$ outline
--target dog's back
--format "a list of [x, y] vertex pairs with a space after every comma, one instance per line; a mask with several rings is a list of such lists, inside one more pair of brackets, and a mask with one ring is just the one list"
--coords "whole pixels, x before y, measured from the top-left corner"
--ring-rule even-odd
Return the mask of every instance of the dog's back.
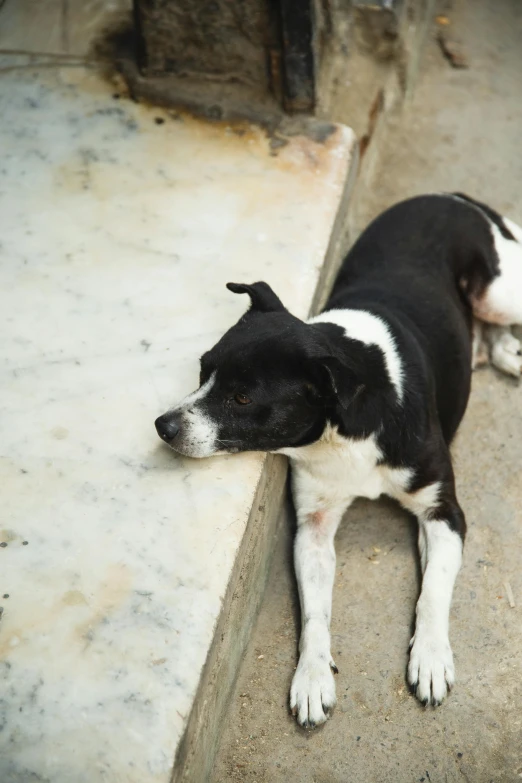
[[[419, 363], [433, 383], [443, 432], [447, 442], [452, 438], [465, 410], [469, 394], [471, 371], [471, 329], [475, 307], [484, 297], [490, 284], [501, 274], [502, 250], [498, 237], [509, 242], [516, 239], [501, 216], [488, 207], [459, 194], [442, 194], [416, 197], [395, 205], [375, 219], [359, 238], [344, 260], [325, 310], [348, 309], [366, 310], [381, 317], [391, 329], [403, 356], [410, 358], [418, 373]], [[522, 246], [516, 243], [520, 249], [522, 275]], [[418, 349], [428, 360], [423, 362]]]

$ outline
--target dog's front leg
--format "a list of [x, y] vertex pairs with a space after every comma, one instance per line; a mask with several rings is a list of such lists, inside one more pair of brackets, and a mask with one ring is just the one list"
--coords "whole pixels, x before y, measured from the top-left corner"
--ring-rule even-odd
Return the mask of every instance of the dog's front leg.
[[294, 553], [296, 573], [300, 598], [302, 627], [299, 647], [300, 655], [290, 692], [290, 706], [302, 726], [313, 727], [324, 722], [336, 700], [333, 673], [337, 671], [330, 649], [330, 629], [332, 594], [335, 570], [334, 537], [345, 507], [330, 508], [325, 506], [325, 502], [310, 503], [310, 498], [300, 507], [298, 495], [296, 499], [298, 524]]
[[444, 499], [418, 514], [419, 530], [419, 548], [423, 575], [421, 593], [417, 603], [415, 631], [411, 644], [410, 659], [408, 669], [408, 680], [418, 698], [425, 704], [439, 705], [455, 681], [453, 657], [449, 641], [449, 615], [454, 584], [461, 564], [463, 543], [466, 528], [464, 516], [453, 493], [446, 491]]

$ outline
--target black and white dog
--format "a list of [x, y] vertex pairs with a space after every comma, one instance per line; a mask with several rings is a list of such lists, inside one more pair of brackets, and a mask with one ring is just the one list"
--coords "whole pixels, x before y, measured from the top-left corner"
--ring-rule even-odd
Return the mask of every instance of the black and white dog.
[[302, 616], [299, 662], [291, 685], [290, 704], [301, 725], [310, 727], [324, 722], [335, 702], [334, 663], [330, 650], [331, 599], [335, 565], [334, 537], [343, 514], [355, 497], [391, 496], [417, 517], [423, 578], [409, 660], [408, 680], [421, 702], [439, 705], [454, 682], [454, 664], [448, 636], [450, 604], [466, 531], [465, 517], [457, 501], [449, 445], [466, 410], [472, 368], [485, 343], [495, 366], [518, 378], [522, 368], [520, 345], [508, 328], [522, 322], [522, 229], [484, 205], [458, 193], [417, 197], [392, 206], [368, 227], [345, 258], [325, 311], [305, 323], [289, 313], [267, 283], [227, 284], [232, 292], [249, 294], [252, 307], [201, 360], [201, 387], [155, 421], [159, 436], [179, 453], [193, 458], [255, 449], [289, 455], [298, 526], [295, 544], [295, 562]]

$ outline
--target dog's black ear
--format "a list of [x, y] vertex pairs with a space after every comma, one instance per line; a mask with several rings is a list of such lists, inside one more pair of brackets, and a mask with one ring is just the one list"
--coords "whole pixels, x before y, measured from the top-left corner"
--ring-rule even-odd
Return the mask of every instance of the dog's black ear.
[[265, 282], [262, 281], [251, 284], [247, 284], [227, 283], [227, 288], [234, 293], [246, 293], [250, 296], [251, 302], [251, 309], [263, 312], [284, 311], [285, 307], [269, 285]]
[[321, 359], [320, 364], [324, 380], [326, 384], [327, 392], [338, 401], [342, 408], [347, 409], [350, 405], [359, 395], [364, 389], [364, 385], [355, 366], [351, 366], [338, 358], [333, 356], [328, 356]]

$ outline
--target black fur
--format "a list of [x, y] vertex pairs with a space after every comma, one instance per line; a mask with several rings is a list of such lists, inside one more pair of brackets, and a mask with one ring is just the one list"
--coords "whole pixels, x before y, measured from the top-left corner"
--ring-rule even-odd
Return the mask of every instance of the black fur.
[[485, 214], [498, 228], [504, 238], [515, 241], [517, 240], [505, 224], [501, 215], [487, 205], [468, 196], [462, 193], [456, 192], [451, 195], [464, 200], [475, 206]]

